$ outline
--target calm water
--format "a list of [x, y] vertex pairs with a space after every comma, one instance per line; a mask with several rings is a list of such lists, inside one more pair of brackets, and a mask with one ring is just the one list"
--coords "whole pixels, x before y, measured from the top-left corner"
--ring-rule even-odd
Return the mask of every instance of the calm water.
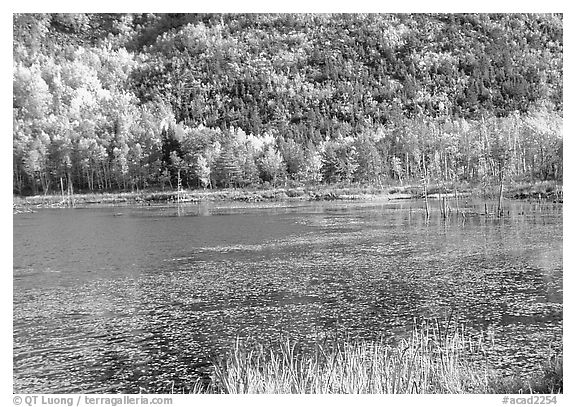
[[549, 349], [562, 350], [562, 206], [509, 203], [510, 215], [502, 220], [479, 215], [446, 222], [434, 217], [425, 224], [420, 202], [394, 203], [317, 203], [253, 206], [213, 205], [187, 206], [180, 211], [167, 207], [76, 209], [48, 209], [14, 216], [14, 324], [14, 392], [162, 392], [185, 389], [195, 378], [209, 370], [211, 360], [225, 353], [237, 337], [254, 337], [268, 344], [285, 335], [305, 343], [341, 336], [370, 339], [383, 334], [394, 339], [409, 331], [414, 317], [444, 317], [452, 312], [472, 331], [495, 337], [489, 358], [501, 371], [528, 374], [538, 370]]

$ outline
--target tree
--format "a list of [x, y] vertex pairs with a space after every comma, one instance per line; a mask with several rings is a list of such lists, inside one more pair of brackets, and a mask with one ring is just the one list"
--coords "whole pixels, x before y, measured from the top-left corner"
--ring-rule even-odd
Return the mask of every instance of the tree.
[[242, 172], [237, 159], [233, 146], [229, 144], [223, 147], [215, 165], [216, 171], [216, 177], [218, 184], [224, 187], [234, 187], [238, 186], [241, 180], [241, 176]]
[[131, 175], [131, 180], [132, 188], [136, 188], [137, 190], [143, 186], [143, 162], [144, 156], [142, 146], [138, 142], [130, 149], [128, 157], [129, 172]]
[[16, 109], [18, 117], [26, 121], [41, 120], [48, 114], [51, 107], [52, 97], [48, 86], [42, 77], [42, 71], [40, 66], [35, 64], [29, 68], [20, 64], [14, 65], [13, 88], [13, 108]]
[[210, 176], [211, 174], [211, 170], [205, 157], [201, 153], [197, 159], [195, 167], [195, 172], [198, 179], [204, 189], [211, 184], [211, 180]]
[[305, 156], [302, 147], [293, 140], [290, 139], [286, 141], [282, 140], [279, 143], [279, 150], [286, 165], [286, 169], [287, 173], [292, 179], [296, 179], [303, 169]]
[[316, 149], [312, 147], [307, 149], [305, 162], [304, 175], [304, 179], [309, 182], [318, 183], [322, 181], [322, 153]]
[[339, 160], [337, 145], [333, 142], [328, 142], [325, 146], [324, 150], [322, 154], [322, 165], [321, 169], [323, 180], [328, 183], [335, 183], [341, 181], [340, 164], [340, 158]]
[[274, 147], [270, 145], [264, 152], [262, 156], [259, 161], [259, 165], [261, 177], [265, 181], [271, 181], [273, 186], [276, 186], [276, 182], [279, 176], [283, 174], [285, 170], [285, 164], [279, 151]]
[[404, 169], [403, 169], [402, 165], [402, 161], [399, 157], [393, 156], [391, 160], [391, 167], [394, 173], [399, 180], [401, 185], [403, 184]]
[[210, 145], [206, 147], [204, 151], [204, 155], [206, 158], [207, 164], [211, 170], [210, 177], [210, 181], [209, 183], [211, 188], [215, 186], [217, 182], [215, 177], [219, 171], [218, 162], [217, 162], [221, 154], [222, 150], [221, 145], [219, 141], [215, 141]]
[[358, 166], [355, 173], [356, 179], [361, 182], [373, 182], [380, 179], [382, 167], [382, 161], [379, 153], [374, 143], [367, 136], [361, 136], [354, 142], [354, 146], [357, 153], [357, 162]]
[[504, 181], [508, 173], [510, 158], [510, 150], [501, 132], [497, 130], [490, 149], [490, 158], [496, 163], [496, 174], [499, 185], [499, 190], [498, 211], [497, 209], [498, 216], [501, 216], [503, 211], [502, 204], [503, 199]]
[[[180, 161], [183, 155], [181, 149], [182, 131], [174, 124], [169, 124], [164, 126], [161, 133], [162, 147], [162, 161], [164, 169], [166, 169], [170, 175], [170, 183], [171, 185], [177, 182], [176, 179], [179, 175], [177, 171], [181, 170]], [[178, 163], [178, 168], [174, 163]]]
[[47, 193], [50, 185], [50, 180], [47, 173], [48, 165], [48, 149], [51, 141], [45, 133], [41, 133], [30, 143], [28, 150], [24, 158], [24, 168], [33, 181], [32, 186], [34, 192], [36, 192], [37, 187], [37, 183], [40, 183], [42, 190], [45, 194]]
[[[204, 185], [196, 173], [199, 155], [205, 158], [210, 180], [206, 186], [248, 186], [264, 179], [277, 184], [282, 177], [311, 182], [380, 182], [383, 175], [400, 179], [404, 184], [428, 175], [438, 180], [489, 181], [499, 177], [499, 159], [493, 149], [500, 131], [508, 150], [510, 175], [520, 179], [562, 179], [563, 45], [563, 17], [559, 15], [385, 15], [257, 15], [15, 14], [13, 21], [13, 185], [15, 193], [46, 192], [62, 182], [79, 189], [106, 190], [174, 184], [179, 170], [186, 184]], [[183, 161], [177, 168], [173, 157]], [[228, 150], [222, 158], [222, 144]], [[280, 153], [280, 161], [270, 149]]]
[[244, 159], [241, 167], [242, 175], [241, 182], [243, 186], [247, 186], [257, 184], [260, 182], [259, 171], [254, 158], [253, 153], [250, 152], [244, 155]]
[[354, 145], [350, 139], [348, 142], [342, 145], [338, 151], [339, 155], [338, 164], [338, 171], [340, 174], [342, 179], [348, 183], [351, 183], [358, 167], [358, 154]]
[[112, 153], [113, 151], [113, 166], [117, 175], [116, 179], [119, 188], [126, 189], [127, 185], [126, 180], [128, 173], [129, 168], [128, 163], [128, 157], [129, 148], [126, 143], [122, 143], [119, 147], [114, 147]]

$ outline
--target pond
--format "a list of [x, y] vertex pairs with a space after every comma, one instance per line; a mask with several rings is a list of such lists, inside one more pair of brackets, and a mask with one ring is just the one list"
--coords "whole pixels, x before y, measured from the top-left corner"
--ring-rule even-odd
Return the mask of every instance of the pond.
[[426, 222], [420, 201], [317, 202], [244, 205], [212, 203], [182, 206], [45, 209], [13, 216], [13, 265], [14, 393], [103, 392], [166, 392], [187, 390], [195, 379], [207, 373], [213, 360], [225, 354], [237, 338], [254, 338], [267, 345], [287, 336], [305, 344], [328, 338], [373, 339], [383, 336], [397, 339], [410, 331], [414, 318], [445, 318], [451, 314], [461, 323], [492, 340], [490, 362], [505, 374], [518, 373], [528, 376], [539, 370], [549, 351], [562, 352], [562, 205], [509, 201], [503, 219], [483, 215], [484, 203], [466, 202], [467, 215], [444, 220], [435, 214]]

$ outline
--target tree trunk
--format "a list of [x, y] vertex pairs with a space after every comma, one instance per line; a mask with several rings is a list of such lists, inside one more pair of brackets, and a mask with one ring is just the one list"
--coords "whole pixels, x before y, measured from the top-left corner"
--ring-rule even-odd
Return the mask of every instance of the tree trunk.
[[502, 206], [503, 200], [503, 180], [504, 178], [501, 174], [500, 179], [499, 200], [498, 203], [498, 217], [502, 216], [503, 210]]
[[456, 186], [454, 189], [454, 193], [456, 208], [456, 213], [458, 216], [459, 212], [459, 199], [458, 194]]
[[425, 161], [423, 161], [424, 177], [424, 195], [425, 203], [426, 219], [429, 219], [430, 215], [429, 204], [428, 197], [427, 184], [428, 182], [426, 164], [425, 166]]
[[444, 154], [444, 181], [447, 181], [448, 179], [448, 167], [447, 154]]
[[68, 180], [68, 191], [69, 205], [73, 207], [74, 207], [74, 200], [73, 193], [74, 195], [73, 188], [73, 183], [71, 174], [68, 170], [67, 176]]
[[409, 179], [410, 179], [410, 170], [409, 159], [409, 155], [407, 151], [406, 156], [406, 178]]
[[427, 179], [425, 179], [424, 182], [424, 190], [425, 206], [426, 218], [428, 219], [430, 216], [429, 203], [428, 199], [427, 184]]

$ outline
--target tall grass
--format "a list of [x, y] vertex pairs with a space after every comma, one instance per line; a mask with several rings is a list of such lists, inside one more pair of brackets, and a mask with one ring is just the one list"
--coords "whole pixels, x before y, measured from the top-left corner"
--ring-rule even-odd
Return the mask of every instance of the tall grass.
[[534, 393], [555, 394], [563, 392], [563, 357], [555, 354], [549, 354], [546, 363], [541, 367], [541, 371], [528, 379], [522, 379], [515, 377], [498, 378], [492, 382], [491, 386], [494, 393]]
[[394, 345], [387, 344], [382, 340], [374, 342], [350, 341], [332, 347], [317, 345], [313, 352], [301, 352], [295, 343], [285, 339], [277, 351], [267, 350], [261, 345], [248, 347], [238, 340], [229, 355], [215, 366], [212, 381], [207, 388], [196, 387], [195, 391], [223, 393], [487, 393], [492, 392], [495, 375], [486, 365], [482, 340], [474, 341], [467, 337], [462, 329], [444, 329], [438, 324], [426, 324], [415, 327], [410, 336]]

